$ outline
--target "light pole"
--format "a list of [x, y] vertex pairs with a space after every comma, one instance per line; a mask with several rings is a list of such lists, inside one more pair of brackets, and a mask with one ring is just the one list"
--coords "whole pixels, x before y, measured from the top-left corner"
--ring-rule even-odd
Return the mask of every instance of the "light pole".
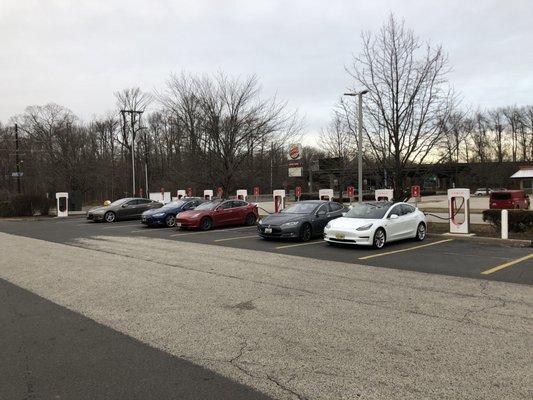
[[135, 129], [135, 124], [136, 120], [135, 115], [139, 115], [139, 121], [140, 123], [140, 118], [143, 112], [138, 110], [120, 110], [123, 120], [123, 127], [124, 137], [126, 134], [126, 113], [130, 114], [131, 130], [132, 134], [131, 149], [132, 175], [132, 197], [135, 197], [136, 188], [135, 179], [135, 153], [134, 155], [135, 147], [134, 149], [135, 143], [135, 138], [136, 134]]
[[362, 96], [369, 92], [366, 89], [359, 92], [348, 93], [344, 93], [345, 96], [358, 96], [358, 201], [360, 204], [363, 200], [363, 178], [362, 167], [363, 169], [362, 160], [362, 151], [363, 153], [362, 144], [362, 123], [363, 119], [362, 106]]

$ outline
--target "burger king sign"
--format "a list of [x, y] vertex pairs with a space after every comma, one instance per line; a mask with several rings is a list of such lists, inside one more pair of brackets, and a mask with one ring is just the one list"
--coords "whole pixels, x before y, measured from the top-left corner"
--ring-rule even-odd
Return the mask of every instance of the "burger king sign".
[[290, 146], [289, 144], [288, 159], [291, 160], [299, 160], [301, 157], [301, 145], [299, 144], [291, 144]]

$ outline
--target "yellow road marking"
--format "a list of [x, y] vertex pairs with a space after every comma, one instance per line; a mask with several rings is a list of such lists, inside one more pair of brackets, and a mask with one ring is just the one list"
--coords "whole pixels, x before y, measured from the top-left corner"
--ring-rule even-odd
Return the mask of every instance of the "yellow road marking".
[[283, 249], [287, 248], [303, 246], [315, 244], [324, 243], [324, 241], [322, 240], [316, 240], [318, 241], [314, 241], [301, 243], [286, 245], [276, 247], [276, 249]]
[[215, 242], [219, 242], [235, 240], [241, 239], [254, 238], [259, 238], [259, 236], [257, 235], [250, 235], [248, 236], [241, 236], [228, 238], [218, 239], [213, 241]]
[[250, 229], [252, 228], [257, 229], [256, 226], [251, 226], [247, 227], [240, 227], [224, 229], [217, 229], [215, 230], [201, 231], [188, 232], [173, 234], [169, 236], [173, 237], [180, 236], [193, 235], [200, 234], [217, 233], [221, 233], [234, 230]]
[[396, 250], [374, 254], [358, 258], [360, 260], [370, 259], [373, 258], [392, 254], [409, 251], [418, 249], [443, 243], [452, 241], [455, 239], [444, 239], [446, 240], [442, 240], [426, 244], [415, 246], [408, 248], [404, 249]]
[[484, 271], [480, 274], [487, 275], [494, 273], [511, 266], [526, 260], [533, 258], [533, 254], [529, 254], [529, 255], [522, 257], [506, 263], [497, 266], [487, 270]]

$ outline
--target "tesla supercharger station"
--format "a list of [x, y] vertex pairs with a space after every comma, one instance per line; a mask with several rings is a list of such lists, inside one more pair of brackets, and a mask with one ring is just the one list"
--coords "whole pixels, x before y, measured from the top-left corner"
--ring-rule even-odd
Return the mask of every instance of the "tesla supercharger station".
[[204, 190], [203, 195], [204, 199], [207, 200], [211, 201], [213, 197], [213, 190]]
[[178, 200], [183, 198], [186, 197], [186, 190], [177, 190], [177, 198]]
[[320, 189], [319, 192], [319, 199], [322, 200], [332, 201], [333, 197], [333, 189]]
[[375, 200], [378, 201], [392, 201], [393, 197], [393, 189], [378, 189], [376, 190], [375, 191]]
[[274, 210], [276, 213], [285, 208], [285, 197], [286, 195], [285, 190], [281, 189], [279, 190], [274, 190], [273, 192], [274, 206]]
[[245, 189], [241, 189], [243, 190], [237, 190], [236, 193], [237, 199], [246, 201], [247, 195], [247, 190]]
[[57, 212], [57, 217], [68, 217], [68, 200], [69, 196], [67, 192], [58, 192], [57, 194], [56, 192]]
[[455, 234], [469, 234], [470, 222], [469, 202], [470, 196], [470, 189], [455, 188], [451, 189], [448, 189], [447, 196], [448, 194], [449, 222], [450, 220], [449, 229], [450, 233]]

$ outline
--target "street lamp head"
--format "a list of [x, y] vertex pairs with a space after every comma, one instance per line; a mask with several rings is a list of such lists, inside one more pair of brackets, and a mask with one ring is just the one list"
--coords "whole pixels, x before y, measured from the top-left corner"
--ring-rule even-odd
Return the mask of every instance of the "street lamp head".
[[369, 92], [369, 90], [368, 89], [364, 89], [359, 92], [345, 93], [342, 95], [347, 96], [361, 96]]

